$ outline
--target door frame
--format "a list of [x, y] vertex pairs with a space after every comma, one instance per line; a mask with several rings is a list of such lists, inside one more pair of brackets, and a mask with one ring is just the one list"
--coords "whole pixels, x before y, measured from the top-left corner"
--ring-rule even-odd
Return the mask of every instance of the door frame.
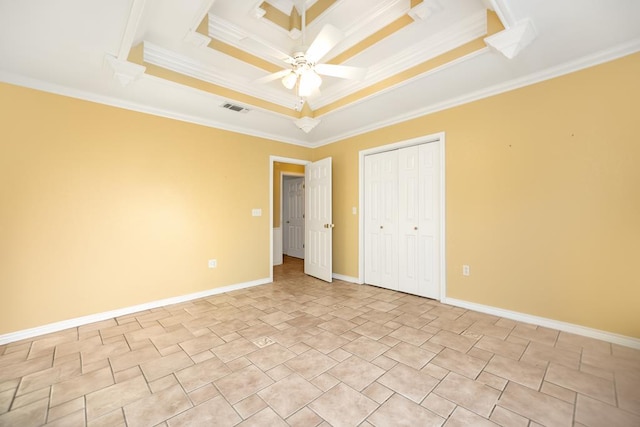
[[283, 240], [283, 255], [284, 253], [284, 229], [283, 225], [284, 213], [284, 202], [285, 198], [283, 197], [284, 187], [284, 183], [285, 177], [303, 178], [303, 183], [305, 177], [304, 173], [288, 172], [280, 172], [280, 196], [281, 194], [280, 201], [280, 225], [282, 230]]
[[364, 166], [365, 156], [426, 143], [440, 143], [440, 196], [440, 264], [440, 295], [439, 300], [443, 302], [446, 298], [446, 275], [445, 212], [445, 132], [440, 132], [432, 134], [397, 142], [359, 151], [359, 204], [360, 208], [359, 213], [359, 240], [358, 244], [359, 250], [358, 260], [359, 264], [358, 283], [364, 285], [364, 266], [365, 262], [364, 257], [364, 223], [365, 219], [364, 210], [365, 204], [364, 200], [365, 182]]
[[[269, 157], [269, 228], [270, 232], [269, 245], [269, 258], [268, 260], [270, 268], [269, 278], [272, 283], [273, 279], [273, 239], [273, 218], [274, 214], [273, 210], [274, 196], [274, 182], [273, 178], [274, 170], [274, 163], [276, 162], [294, 164], [303, 165], [305, 166], [312, 161], [307, 160], [271, 155]], [[280, 178], [281, 183], [280, 184], [282, 187], [282, 178]], [[282, 190], [281, 192], [281, 204], [282, 202]], [[282, 208], [281, 210], [281, 217], [282, 215]]]

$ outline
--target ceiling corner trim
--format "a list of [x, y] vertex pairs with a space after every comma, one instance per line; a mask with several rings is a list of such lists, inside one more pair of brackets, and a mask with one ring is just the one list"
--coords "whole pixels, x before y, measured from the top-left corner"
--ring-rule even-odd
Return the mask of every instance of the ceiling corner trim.
[[415, 21], [422, 20], [427, 20], [433, 15], [443, 10], [443, 7], [439, 0], [424, 0], [411, 8], [408, 13], [411, 18]]
[[498, 16], [500, 20], [506, 28], [516, 25], [516, 19], [513, 13], [508, 5], [507, 0], [483, 0], [488, 9], [494, 11]]
[[105, 63], [111, 68], [114, 77], [119, 81], [122, 86], [126, 86], [136, 79], [143, 75], [146, 70], [145, 66], [117, 58], [107, 54], [105, 57]]
[[131, 7], [131, 9], [123, 36], [121, 44], [116, 57], [120, 60], [125, 60], [128, 56], [133, 44], [136, 33], [141, 21], [145, 8], [146, 0], [133, 0]]
[[508, 59], [512, 59], [517, 55], [537, 37], [537, 32], [531, 20], [527, 19], [509, 28], [485, 38], [485, 42], [491, 47], [502, 54]]

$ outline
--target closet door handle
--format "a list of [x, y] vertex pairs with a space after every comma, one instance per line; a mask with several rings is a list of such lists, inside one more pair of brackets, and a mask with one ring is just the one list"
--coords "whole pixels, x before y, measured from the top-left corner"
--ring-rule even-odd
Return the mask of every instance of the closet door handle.
[[381, 224], [380, 229], [383, 229], [383, 226]]
[[414, 226], [414, 230], [418, 230], [418, 227], [416, 226]]

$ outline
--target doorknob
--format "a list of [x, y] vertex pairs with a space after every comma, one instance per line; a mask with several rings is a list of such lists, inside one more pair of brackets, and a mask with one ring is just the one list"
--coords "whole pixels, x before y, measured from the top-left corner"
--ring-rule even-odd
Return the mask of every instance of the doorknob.
[[287, 220], [286, 223], [289, 224], [291, 222]]
[[324, 224], [324, 228], [333, 228], [336, 226], [333, 224]]
[[381, 224], [380, 229], [383, 229], [383, 226]]
[[418, 230], [418, 227], [416, 226], [414, 226], [414, 230]]

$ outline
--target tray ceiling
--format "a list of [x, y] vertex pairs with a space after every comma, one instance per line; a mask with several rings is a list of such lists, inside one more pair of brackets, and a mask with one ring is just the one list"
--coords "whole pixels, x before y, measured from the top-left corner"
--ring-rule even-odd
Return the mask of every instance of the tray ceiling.
[[[640, 2], [633, 0], [536, 0], [369, 0], [247, 0], [111, 0], [107, 2], [80, 0], [0, 0], [0, 80], [61, 94], [305, 146], [317, 146], [408, 119], [560, 75], [640, 50]], [[282, 59], [309, 46], [327, 24], [335, 27], [340, 35], [339, 42], [317, 63], [363, 67], [367, 75], [358, 81], [322, 75], [321, 92], [300, 101], [293, 90], [286, 89], [279, 79], [264, 84], [255, 81], [290, 66]], [[303, 34], [302, 13], [306, 8], [306, 30]]]

